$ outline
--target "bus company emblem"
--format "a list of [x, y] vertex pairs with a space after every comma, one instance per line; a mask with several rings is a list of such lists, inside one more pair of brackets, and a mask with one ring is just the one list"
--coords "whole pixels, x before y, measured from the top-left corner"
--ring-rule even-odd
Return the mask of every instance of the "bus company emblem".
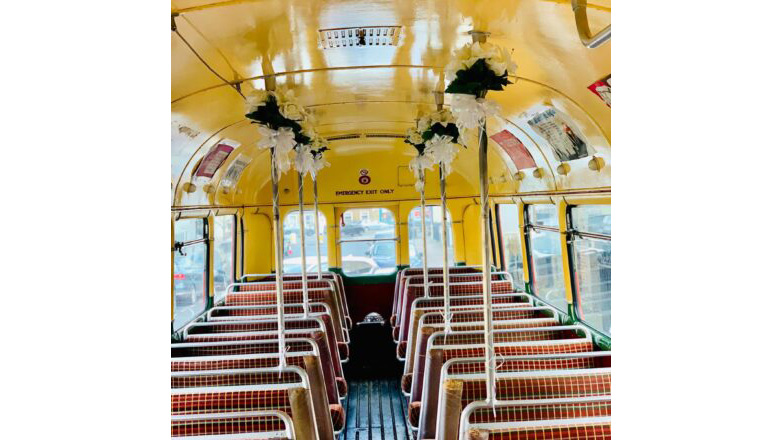
[[371, 181], [368, 170], [364, 169], [360, 169], [360, 176], [358, 180], [360, 184], [365, 185], [369, 184]]

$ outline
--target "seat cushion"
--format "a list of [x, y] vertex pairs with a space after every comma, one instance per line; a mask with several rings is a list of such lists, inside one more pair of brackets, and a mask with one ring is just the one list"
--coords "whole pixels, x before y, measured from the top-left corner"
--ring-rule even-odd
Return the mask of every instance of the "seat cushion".
[[415, 402], [411, 402], [408, 408], [408, 418], [412, 427], [417, 429], [419, 425], [419, 421], [421, 410], [421, 404], [420, 400]]
[[409, 394], [410, 394], [412, 387], [413, 377], [412, 373], [407, 373], [402, 376], [401, 384], [401, 388], [404, 393]]
[[348, 390], [348, 385], [345, 379], [341, 377], [337, 377], [335, 378], [336, 380], [337, 390], [340, 398], [347, 396]]
[[336, 432], [340, 431], [344, 428], [345, 424], [345, 413], [344, 409], [341, 405], [337, 404], [330, 404], [329, 407], [333, 429]]

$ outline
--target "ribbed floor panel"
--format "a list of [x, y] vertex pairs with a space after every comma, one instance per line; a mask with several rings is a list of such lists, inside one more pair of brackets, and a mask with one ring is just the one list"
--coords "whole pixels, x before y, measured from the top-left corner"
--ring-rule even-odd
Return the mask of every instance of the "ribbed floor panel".
[[409, 440], [405, 420], [404, 396], [402, 396], [398, 379], [376, 379], [361, 381], [351, 380], [349, 384], [349, 393], [347, 401], [347, 412], [346, 427], [341, 440]]

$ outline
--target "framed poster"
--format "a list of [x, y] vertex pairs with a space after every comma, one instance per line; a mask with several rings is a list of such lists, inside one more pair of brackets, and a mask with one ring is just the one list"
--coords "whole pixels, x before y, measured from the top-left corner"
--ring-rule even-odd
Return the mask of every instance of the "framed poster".
[[587, 142], [576, 126], [563, 113], [552, 107], [543, 106], [531, 110], [526, 113], [528, 125], [539, 135], [547, 141], [560, 162], [570, 161], [594, 155], [594, 150]]

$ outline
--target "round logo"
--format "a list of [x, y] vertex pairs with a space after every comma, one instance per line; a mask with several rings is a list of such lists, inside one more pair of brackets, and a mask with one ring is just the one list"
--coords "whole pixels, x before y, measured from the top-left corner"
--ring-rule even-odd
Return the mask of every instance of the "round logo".
[[367, 175], [361, 175], [358, 180], [360, 184], [365, 185], [369, 184], [371, 182], [371, 178]]
[[360, 171], [360, 175], [363, 176], [367, 176], [368, 174], [368, 170], [366, 169], [361, 169]]

